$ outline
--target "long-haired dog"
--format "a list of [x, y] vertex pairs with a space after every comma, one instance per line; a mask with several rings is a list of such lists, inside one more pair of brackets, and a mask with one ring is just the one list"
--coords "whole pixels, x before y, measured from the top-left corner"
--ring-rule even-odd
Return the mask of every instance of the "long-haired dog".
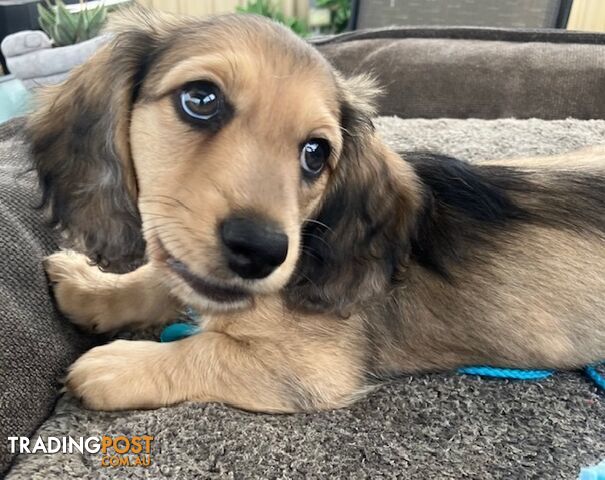
[[[27, 126], [43, 193], [54, 223], [81, 253], [62, 251], [47, 258], [46, 266], [60, 309], [75, 323], [98, 332], [167, 323], [188, 305], [202, 313], [203, 333], [172, 343], [120, 340], [90, 350], [70, 368], [65, 384], [90, 409], [153, 408], [189, 400], [225, 402], [245, 409], [282, 412], [335, 408], [349, 404], [384, 378], [406, 372], [445, 370], [468, 364], [526, 367], [574, 368], [605, 358], [605, 153], [592, 151], [549, 159], [522, 160], [473, 165], [448, 157], [425, 153], [395, 154], [380, 139], [372, 126], [374, 86], [364, 78], [343, 79], [314, 48], [280, 26], [255, 16], [225, 16], [209, 19], [179, 19], [136, 9], [114, 21], [110, 43], [60, 85], [47, 91]], [[114, 273], [144, 254], [147, 263], [128, 273]]]

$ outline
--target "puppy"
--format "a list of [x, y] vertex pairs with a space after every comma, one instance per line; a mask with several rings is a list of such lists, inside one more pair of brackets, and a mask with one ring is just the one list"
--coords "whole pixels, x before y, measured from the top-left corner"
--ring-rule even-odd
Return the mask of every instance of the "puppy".
[[[521, 160], [475, 165], [428, 153], [396, 154], [384, 145], [372, 127], [374, 85], [365, 78], [343, 79], [315, 49], [282, 27], [256, 16], [223, 16], [210, 19], [176, 19], [137, 8], [114, 21], [111, 42], [59, 86], [47, 90], [29, 121], [28, 131], [44, 197], [53, 223], [82, 254], [64, 250], [49, 257], [45, 264], [60, 308], [74, 323], [99, 333], [173, 321], [186, 305], [202, 313], [203, 333], [174, 343], [120, 340], [90, 350], [70, 368], [65, 385], [90, 408], [106, 410], [159, 407], [189, 400], [227, 403], [245, 409], [269, 412], [309, 411], [347, 406], [384, 379], [401, 373], [446, 370], [473, 363], [525, 368], [574, 368], [605, 358], [605, 151], [591, 151], [549, 160]], [[114, 273], [145, 254], [146, 263], [131, 272]]]

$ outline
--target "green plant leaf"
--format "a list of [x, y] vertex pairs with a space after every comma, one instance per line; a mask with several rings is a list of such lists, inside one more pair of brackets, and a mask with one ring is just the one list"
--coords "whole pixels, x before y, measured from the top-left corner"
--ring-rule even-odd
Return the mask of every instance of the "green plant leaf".
[[37, 4], [37, 8], [39, 16], [38, 18], [38, 22], [40, 26], [47, 35], [52, 38], [52, 28], [55, 22], [55, 16], [53, 10], [47, 7], [42, 4]]
[[52, 36], [55, 46], [62, 46], [69, 45], [73, 43], [73, 39], [71, 37], [66, 31], [61, 24], [56, 23], [53, 27], [52, 32]]
[[90, 38], [96, 36], [104, 25], [107, 19], [107, 9], [101, 5], [100, 5], [91, 12], [88, 23], [89, 32]]
[[46, 19], [54, 18], [54, 16], [52, 10], [49, 10], [48, 7], [43, 4], [40, 3], [36, 5], [38, 14], [41, 17], [48, 18]]
[[42, 10], [39, 14], [39, 23], [47, 25], [51, 25], [55, 23], [55, 17], [47, 11], [46, 10]]
[[347, 28], [351, 14], [351, 0], [316, 0], [317, 7], [330, 9], [331, 15], [331, 25], [330, 30], [336, 33], [340, 32]]
[[288, 17], [277, 7], [275, 3], [270, 0], [254, 0], [248, 2], [245, 7], [237, 7], [235, 11], [242, 13], [250, 13], [264, 16], [272, 19], [275, 21], [283, 24], [291, 29], [299, 35], [304, 36], [308, 35], [309, 31], [307, 23], [294, 17]]
[[[92, 9], [83, 8], [80, 12], [75, 13], [71, 13], [62, 0], [56, 0], [54, 7], [49, 0], [44, 0], [46, 4], [38, 4], [37, 8], [39, 17], [39, 23], [41, 28], [52, 38], [55, 45], [60, 46], [67, 45], [87, 40], [95, 36], [99, 33], [107, 18], [107, 8], [102, 4]], [[80, 4], [85, 6], [85, 1]]]
[[75, 32], [75, 43], [82, 42], [80, 41], [86, 40], [87, 22], [86, 16], [84, 12], [80, 12], [77, 16], [77, 22]]
[[58, 23], [62, 23], [65, 27], [73, 32], [75, 32], [77, 28], [77, 19], [75, 15], [70, 13], [69, 11], [63, 3], [64, 2], [59, 2], [56, 7], [57, 21]]
[[51, 33], [53, 25], [51, 22], [47, 22], [40, 18], [38, 23], [39, 23], [40, 28], [46, 33], [49, 38], [52, 38]]
[[245, 7], [237, 7], [237, 11], [243, 13], [250, 13], [272, 18], [276, 15], [280, 13], [270, 0], [255, 0], [247, 3]]

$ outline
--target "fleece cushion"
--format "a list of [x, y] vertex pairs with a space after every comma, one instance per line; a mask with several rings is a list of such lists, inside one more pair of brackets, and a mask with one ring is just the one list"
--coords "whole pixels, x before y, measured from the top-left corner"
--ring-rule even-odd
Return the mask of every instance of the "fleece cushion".
[[30, 168], [27, 150], [20, 133], [23, 121], [17, 120], [0, 125], [0, 476], [10, 463], [11, 456], [8, 449], [7, 436], [30, 435], [50, 413], [57, 397], [58, 381], [64, 370], [90, 343], [57, 314], [52, 303], [41, 262], [42, 258], [57, 248], [51, 233], [44, 228], [40, 212], [33, 208], [39, 199], [34, 173], [26, 171]]
[[512, 30], [493, 28], [445, 27], [400, 27], [357, 31], [313, 41], [319, 50], [343, 72], [349, 74], [373, 74], [386, 91], [379, 104], [381, 114], [410, 118], [521, 118], [564, 119], [568, 117], [583, 119], [605, 118], [605, 35], [549, 30]]
[[[19, 455], [6, 480], [129, 478], [294, 478], [511, 479], [575, 479], [583, 466], [594, 464], [605, 458], [605, 398], [581, 372], [565, 372], [539, 382], [493, 380], [450, 374], [407, 376], [386, 386], [349, 408], [314, 414], [271, 415], [242, 412], [223, 405], [192, 403], [152, 411], [98, 412], [84, 410], [69, 395], [61, 398], [54, 413], [31, 438], [69, 435], [76, 437], [91, 435], [154, 435], [150, 467], [102, 467], [100, 454]], [[605, 121], [481, 120], [405, 120], [382, 117], [375, 122], [387, 142], [400, 150], [429, 149], [473, 160], [520, 155], [554, 154], [605, 142]], [[67, 339], [68, 327], [57, 320], [46, 302], [47, 316], [35, 320], [53, 328], [44, 334]], [[32, 260], [22, 285], [37, 277], [38, 299], [44, 300], [44, 283], [37, 261]], [[7, 399], [22, 406], [34, 388], [27, 380]], [[23, 318], [26, 325], [34, 321], [20, 310], [31, 308], [21, 295], [16, 301], [14, 318]], [[48, 342], [44, 338], [28, 343], [31, 356], [47, 354]], [[14, 258], [24, 258], [24, 249], [9, 242]], [[58, 363], [45, 371], [49, 378], [59, 370]], [[19, 363], [12, 360], [1, 364], [19, 369]]]

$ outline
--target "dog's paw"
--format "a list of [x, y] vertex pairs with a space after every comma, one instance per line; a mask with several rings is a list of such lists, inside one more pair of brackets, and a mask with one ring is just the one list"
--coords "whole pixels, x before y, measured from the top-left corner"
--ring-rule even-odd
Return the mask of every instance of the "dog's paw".
[[110, 312], [111, 308], [111, 298], [98, 293], [105, 280], [103, 276], [108, 275], [92, 264], [86, 256], [70, 250], [64, 250], [45, 257], [44, 266], [53, 288], [58, 307], [72, 322], [87, 330], [99, 333], [106, 332], [114, 329]]
[[167, 355], [168, 345], [149, 341], [134, 341], [118, 340], [109, 344], [93, 348], [77, 360], [70, 368], [64, 382], [67, 390], [75, 397], [79, 399], [85, 407], [94, 410], [117, 410], [158, 408], [177, 401], [173, 399], [175, 392], [167, 382], [167, 376], [158, 371], [166, 366], [166, 363], [171, 361], [171, 355]]
[[46, 257], [43, 261], [45, 269], [49, 278], [52, 283], [58, 283], [64, 280], [69, 279], [75, 275], [85, 275], [91, 269], [95, 268], [86, 256], [72, 250], [62, 250]]

